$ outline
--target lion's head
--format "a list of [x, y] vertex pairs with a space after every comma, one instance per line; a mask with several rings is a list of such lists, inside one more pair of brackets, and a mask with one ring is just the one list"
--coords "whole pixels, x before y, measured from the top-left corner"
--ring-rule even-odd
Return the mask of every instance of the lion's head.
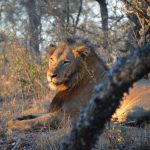
[[84, 74], [85, 67], [84, 64], [85, 60], [86, 60], [90, 53], [90, 49], [82, 42], [77, 40], [70, 39], [66, 39], [68, 40], [60, 44], [59, 46], [51, 48], [50, 52], [49, 53], [49, 67], [47, 73], [47, 79], [49, 83], [50, 88], [59, 92], [61, 91], [65, 91], [66, 90], [71, 89], [83, 78]]

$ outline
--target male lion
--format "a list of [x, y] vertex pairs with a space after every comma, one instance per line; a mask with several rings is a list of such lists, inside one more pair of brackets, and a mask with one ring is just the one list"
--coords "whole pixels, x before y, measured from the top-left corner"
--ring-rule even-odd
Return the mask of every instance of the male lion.
[[49, 112], [44, 115], [32, 115], [20, 117], [15, 120], [8, 122], [7, 126], [11, 128], [29, 128], [33, 127], [37, 125], [44, 124], [48, 122], [52, 125], [54, 121], [61, 121], [64, 115], [73, 118], [77, 115], [81, 106], [84, 106], [89, 99], [91, 95], [95, 85], [102, 80], [104, 76], [106, 71], [106, 67], [103, 62], [98, 56], [95, 51], [95, 46], [87, 40], [77, 37], [75, 38], [68, 38], [67, 40], [56, 47], [51, 47], [49, 51], [49, 67], [47, 73], [47, 78], [49, 85], [51, 89], [56, 91], [56, 94], [53, 99], [50, 105]]
[[[78, 114], [80, 107], [85, 105], [90, 98], [95, 85], [105, 79], [106, 66], [97, 54], [96, 55], [95, 46], [88, 41], [88, 40], [77, 37], [69, 38], [64, 42], [60, 44], [56, 47], [52, 47], [49, 51], [49, 67], [47, 73], [47, 79], [49, 83], [50, 88], [56, 91], [56, 94], [53, 99], [50, 105], [49, 113], [38, 117], [34, 116], [24, 117], [20, 118], [17, 120], [9, 122], [8, 126], [12, 128], [29, 128], [45, 123], [53, 124], [54, 121], [60, 122], [65, 114], [65, 116], [69, 116], [70, 118], [74, 118]], [[143, 101], [139, 100], [141, 95], [138, 96], [139, 92], [138, 94], [136, 91], [138, 85], [138, 88], [142, 87], [148, 88], [146, 95], [150, 94], [150, 87], [146, 86], [145, 87], [145, 83], [136, 84], [132, 91], [132, 92], [135, 97], [134, 100], [130, 104], [130, 95], [126, 97], [124, 101], [130, 105], [131, 111], [135, 105], [141, 106], [143, 108], [145, 106], [140, 104], [147, 103], [147, 98], [143, 99]], [[134, 95], [136, 93], [137, 95]], [[150, 106], [147, 107], [150, 108]]]
[[103, 78], [106, 72], [104, 67], [105, 67], [102, 62], [103, 62], [97, 55], [95, 52], [94, 47], [89, 41], [77, 37], [73, 39], [70, 38], [66, 40], [66, 41], [55, 48], [55, 47], [50, 51], [49, 58], [49, 68], [47, 72], [47, 79], [49, 83], [50, 88], [56, 91], [56, 96], [54, 97], [50, 106], [50, 112], [60, 110], [66, 113], [69, 113], [69, 115], [74, 116], [79, 110], [80, 106], [83, 106], [89, 99], [96, 83], [100, 82]]

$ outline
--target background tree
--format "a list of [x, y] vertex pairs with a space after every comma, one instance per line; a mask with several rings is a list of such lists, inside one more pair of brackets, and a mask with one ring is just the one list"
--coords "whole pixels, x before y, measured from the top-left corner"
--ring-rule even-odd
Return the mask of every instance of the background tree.
[[28, 17], [29, 26], [28, 35], [29, 39], [29, 43], [31, 51], [31, 55], [32, 53], [33, 55], [38, 62], [40, 54], [39, 48], [41, 33], [41, 9], [39, 5], [38, 1], [32, 0], [26, 0], [25, 3], [25, 5]]
[[125, 7], [123, 10], [124, 11], [127, 13], [128, 20], [129, 18], [130, 29], [128, 33], [128, 39], [126, 43], [126, 49], [131, 50], [135, 49], [133, 48], [135, 47], [139, 47], [149, 42], [150, 42], [150, 36], [149, 38], [150, 32], [150, 15], [149, 11], [150, 7], [150, 3], [148, 1], [136, 0], [129, 1], [125, 0], [120, 0], [124, 3]]
[[108, 45], [108, 10], [106, 0], [96, 0], [99, 4], [100, 8], [100, 12], [102, 20], [101, 25], [102, 23], [103, 38], [104, 36], [103, 42], [104, 40], [103, 45], [103, 47], [107, 49]]

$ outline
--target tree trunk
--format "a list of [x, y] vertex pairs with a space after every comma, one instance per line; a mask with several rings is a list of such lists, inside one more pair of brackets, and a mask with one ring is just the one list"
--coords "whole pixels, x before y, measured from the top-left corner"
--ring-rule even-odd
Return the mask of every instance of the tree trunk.
[[103, 42], [103, 47], [107, 49], [108, 47], [108, 12], [106, 0], [96, 0], [99, 4], [100, 8], [100, 12], [102, 20], [102, 28], [104, 40], [103, 38], [104, 41]]
[[30, 49], [32, 54], [35, 59], [35, 60], [40, 61], [38, 60], [40, 55], [39, 48], [40, 38], [39, 40], [41, 20], [41, 15], [39, 13], [41, 12], [37, 12], [40, 10], [37, 10], [38, 8], [35, 0], [27, 0], [26, 5], [26, 7], [29, 19], [29, 43]]
[[128, 92], [129, 86], [130, 88], [133, 84], [135, 82], [141, 78], [145, 75], [150, 71], [150, 44], [147, 44], [141, 48], [137, 49], [134, 51], [132, 51], [130, 55], [125, 58], [120, 58], [116, 64], [110, 71], [108, 74], [108, 79], [96, 87], [92, 97], [91, 98], [89, 102], [85, 108], [81, 110], [80, 115], [77, 119], [73, 126], [73, 128], [63, 141], [62, 140], [61, 145], [60, 149], [63, 150], [88, 150], [92, 148], [97, 141], [99, 136], [102, 132], [104, 128], [106, 122], [110, 120], [115, 111], [119, 106], [124, 93]]

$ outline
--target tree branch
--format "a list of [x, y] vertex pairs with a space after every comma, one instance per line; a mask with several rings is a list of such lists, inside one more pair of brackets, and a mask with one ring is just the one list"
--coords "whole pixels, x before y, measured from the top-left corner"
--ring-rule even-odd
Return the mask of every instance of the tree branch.
[[135, 82], [141, 78], [145, 75], [150, 71], [150, 44], [147, 44], [141, 48], [131, 52], [129, 56], [119, 59], [113, 68], [109, 71], [107, 80], [97, 86], [94, 91], [93, 95], [90, 100], [86, 107], [83, 109], [81, 109], [80, 115], [75, 122], [71, 131], [61, 143], [61, 145], [60, 149], [63, 150], [87, 150], [91, 149], [96, 142], [99, 136], [102, 132], [104, 128], [106, 122], [110, 120], [112, 115], [119, 106], [120, 104], [121, 99], [123, 96], [124, 92], [128, 92], [129, 86], [130, 88], [133, 84]]
[[[141, 10], [135, 7], [129, 2], [126, 0], [121, 0], [125, 5], [133, 8], [133, 10], [134, 14], [138, 14], [142, 16], [144, 19], [145, 17], [145, 19], [148, 23], [150, 21], [150, 17], [145, 13]], [[129, 11], [129, 10], [128, 9], [128, 11]]]
[[80, 0], [80, 4], [77, 16], [75, 24], [75, 28], [78, 24], [80, 15], [82, 11], [82, 6], [83, 0]]

